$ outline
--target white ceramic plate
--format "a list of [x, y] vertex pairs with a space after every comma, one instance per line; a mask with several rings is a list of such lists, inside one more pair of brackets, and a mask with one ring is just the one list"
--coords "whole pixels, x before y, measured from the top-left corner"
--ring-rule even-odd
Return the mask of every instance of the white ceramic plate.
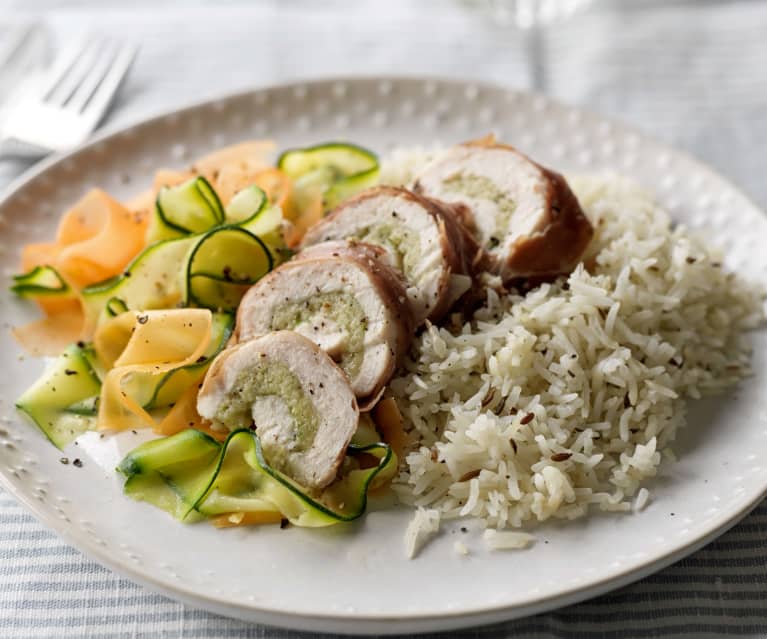
[[[11, 297], [3, 284], [0, 313], [3, 329], [0, 341], [5, 373], [0, 378], [0, 480], [36, 516], [85, 553], [148, 587], [221, 614], [313, 631], [387, 633], [449, 629], [528, 615], [593, 596], [642, 577], [686, 555], [724, 531], [757, 504], [767, 490], [767, 463], [760, 454], [767, 446], [767, 374], [765, 332], [754, 335], [756, 375], [727, 397], [691, 407], [688, 427], [676, 447], [681, 461], [666, 468], [652, 486], [654, 499], [642, 514], [597, 516], [565, 525], [548, 525], [538, 531], [539, 541], [527, 551], [488, 554], [475, 530], [462, 534], [459, 523], [445, 525], [444, 534], [412, 561], [406, 560], [401, 539], [410, 514], [406, 509], [379, 509], [354, 525], [321, 530], [262, 528], [218, 531], [207, 525], [181, 526], [159, 510], [123, 497], [114, 465], [140, 438], [129, 433], [113, 438], [86, 437], [65, 453], [84, 460], [83, 468], [59, 464], [60, 453], [14, 413], [13, 401], [41, 370], [41, 361], [22, 359], [6, 328], [34, 317], [34, 308]], [[67, 156], [51, 160], [23, 177], [0, 203], [1, 265], [7, 275], [14, 271], [21, 243], [52, 237], [59, 213], [93, 184], [124, 197], [147, 187], [157, 167], [180, 166], [211, 149], [248, 138], [269, 136], [284, 146], [347, 138], [384, 153], [394, 146], [448, 144], [491, 132], [558, 170], [618, 170], [653, 190], [678, 221], [706, 230], [729, 251], [728, 266], [767, 281], [767, 254], [757, 243], [767, 235], [767, 219], [736, 188], [697, 162], [611, 122], [533, 95], [481, 85], [422, 79], [351, 79], [295, 84], [232, 96], [166, 115], [99, 138]], [[459, 538], [472, 550], [466, 558], [453, 552], [453, 542]]]

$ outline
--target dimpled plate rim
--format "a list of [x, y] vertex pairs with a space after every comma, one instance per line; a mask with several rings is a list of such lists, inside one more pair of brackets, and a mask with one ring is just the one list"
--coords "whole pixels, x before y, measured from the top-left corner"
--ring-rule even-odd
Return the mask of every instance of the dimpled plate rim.
[[[235, 94], [157, 116], [101, 134], [73, 152], [47, 160], [14, 182], [0, 202], [0, 227], [5, 235], [10, 225], [20, 241], [42, 236], [31, 224], [9, 219], [12, 210], [31, 211], [50, 220], [61, 210], [60, 203], [74, 200], [87, 184], [96, 183], [121, 195], [132, 190], [158, 166], [149, 152], [159, 143], [146, 136], [159, 127], [174, 144], [159, 150], [164, 164], [181, 165], [200, 150], [275, 131], [277, 138], [297, 145], [340, 136], [372, 144], [381, 152], [416, 141], [428, 146], [435, 138], [446, 144], [492, 131], [555, 168], [585, 171], [614, 169], [656, 189], [660, 201], [675, 216], [694, 228], [713, 228], [720, 234], [733, 266], [764, 282], [767, 277], [767, 261], [755, 251], [756, 226], [765, 229], [767, 222], [753, 203], [709, 168], [618, 123], [555, 102], [545, 97], [478, 83], [435, 78], [342, 78], [294, 83]], [[340, 602], [321, 610], [306, 604], [264, 599], [236, 591], [215, 592], [215, 573], [206, 582], [185, 579], [182, 563], [147, 562], [135, 544], [110, 538], [110, 529], [88, 515], [87, 505], [77, 504], [77, 479], [50, 462], [59, 456], [37, 432], [14, 415], [6, 383], [1, 390], [0, 483], [42, 521], [88, 555], [149, 588], [218, 613], [268, 624], [313, 631], [384, 634], [452, 629], [530, 615], [591, 597], [641, 578], [693, 552], [737, 522], [762, 499], [767, 488], [767, 472], [755, 459], [734, 485], [719, 491], [719, 502], [698, 519], [692, 513], [687, 523], [667, 522], [666, 532], [635, 553], [618, 557], [599, 569], [570, 580], [553, 578], [522, 596], [505, 592], [494, 598], [408, 604], [386, 597], [378, 604]], [[169, 535], [206, 536], [201, 529], [183, 527], [119, 496], [119, 481], [95, 470], [96, 460], [85, 471], [101, 478], [106, 496], [103, 502], [165, 528]], [[437, 568], [437, 563], [449, 563], [457, 578], [470, 567], [451, 555], [449, 534], [412, 562], [398, 564], [403, 571], [422, 569]], [[763, 360], [755, 360], [755, 377], [745, 390], [757, 426], [746, 432], [759, 442], [766, 442], [767, 405], [752, 390], [766, 374]], [[546, 533], [552, 540], [551, 555], [560, 556], [555, 540], [601, 533], [627, 518], [597, 518], [563, 532], [556, 528]], [[660, 486], [647, 518], [629, 516], [639, 529], [646, 527], [656, 508], [690, 483], [683, 466], [676, 485]], [[376, 535], [369, 522], [396, 528], [405, 522], [407, 513], [372, 512], [350, 543], [363, 535]], [[484, 554], [473, 550], [471, 560], [485, 566], [506, 562], [512, 565], [544, 547], [540, 544], [526, 554]], [[32, 314], [16, 301], [3, 302], [2, 320], [17, 321]], [[113, 157], [146, 155], [136, 166], [118, 168]], [[333, 551], [340, 545], [335, 537], [319, 533], [320, 546]], [[38, 363], [20, 363], [27, 377], [40, 369]], [[692, 446], [692, 459], [707, 444], [705, 440]], [[393, 532], [399, 556], [401, 530]], [[259, 544], [250, 535], [237, 543]], [[7, 269], [12, 257], [1, 255], [0, 260]], [[693, 497], [699, 500], [701, 490], [692, 483]], [[3, 350], [12, 347], [4, 334]], [[752, 234], [740, 233], [751, 224]]]

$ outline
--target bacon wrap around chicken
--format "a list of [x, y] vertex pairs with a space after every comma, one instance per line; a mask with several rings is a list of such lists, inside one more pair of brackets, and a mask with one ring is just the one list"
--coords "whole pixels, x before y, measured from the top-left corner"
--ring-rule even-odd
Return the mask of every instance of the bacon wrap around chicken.
[[560, 175], [537, 164], [512, 147], [485, 140], [452, 147], [424, 168], [414, 181], [414, 190], [422, 195], [457, 207], [464, 223], [485, 252], [484, 266], [507, 281], [522, 278], [544, 278], [569, 273], [578, 263], [593, 235], [593, 229], [564, 178]]
[[362, 192], [344, 202], [327, 217], [311, 228], [303, 239], [304, 248], [325, 241], [345, 239], [359, 241], [379, 246], [385, 249], [390, 265], [401, 273], [407, 282], [407, 294], [417, 326], [426, 319], [437, 321], [471, 287], [474, 263], [478, 250], [476, 244], [457, 219], [451, 207], [438, 204], [402, 188], [379, 186]]

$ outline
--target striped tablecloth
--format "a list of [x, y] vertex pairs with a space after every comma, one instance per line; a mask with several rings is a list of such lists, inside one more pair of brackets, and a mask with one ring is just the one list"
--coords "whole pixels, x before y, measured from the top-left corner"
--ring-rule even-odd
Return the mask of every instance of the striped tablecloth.
[[[55, 46], [78, 31], [109, 33], [141, 40], [142, 52], [109, 120], [114, 124], [207, 96], [288, 79], [347, 73], [433, 74], [472, 77], [522, 88], [534, 88], [559, 98], [625, 120], [674, 145], [689, 150], [738, 183], [763, 206], [767, 206], [767, 181], [764, 177], [767, 134], [767, 2], [595, 2], [583, 13], [533, 34], [520, 32], [486, 7], [511, 7], [511, 0], [386, 1], [359, 0], [351, 5], [337, 0], [214, 4], [134, 0], [129, 8], [102, 8], [98, 2], [29, 2], [0, 0], [0, 18], [42, 18]], [[91, 562], [40, 525], [7, 495], [0, 492], [0, 637], [286, 637], [300, 634], [222, 618], [158, 596]], [[720, 539], [672, 567], [612, 594], [544, 615], [460, 633], [468, 637], [522, 637], [767, 636], [767, 502]], [[24, 169], [20, 164], [0, 163], [0, 190]]]

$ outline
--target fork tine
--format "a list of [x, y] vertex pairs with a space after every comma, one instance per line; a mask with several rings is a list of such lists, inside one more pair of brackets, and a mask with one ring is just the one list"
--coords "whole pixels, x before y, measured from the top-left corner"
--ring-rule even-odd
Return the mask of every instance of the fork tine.
[[103, 80], [95, 90], [90, 100], [86, 103], [83, 113], [94, 125], [101, 119], [116, 93], [118, 88], [128, 71], [137, 53], [137, 46], [132, 45], [122, 45], [119, 49], [112, 64]]
[[80, 55], [75, 59], [71, 65], [44, 99], [47, 102], [59, 106], [63, 106], [90, 71], [97, 60], [103, 44], [103, 40], [99, 39], [87, 43], [80, 51]]
[[79, 42], [66, 48], [59, 56], [56, 56], [53, 66], [47, 73], [45, 80], [42, 86], [40, 95], [45, 99], [58, 85], [66, 76], [70, 70], [81, 56], [83, 52], [88, 46], [89, 42]]
[[106, 41], [100, 55], [93, 66], [77, 88], [72, 96], [66, 105], [67, 108], [80, 112], [91, 97], [98, 86], [103, 81], [111, 66], [119, 49], [115, 43]]
[[30, 24], [22, 27], [11, 32], [10, 36], [0, 48], [0, 68], [9, 63], [16, 54], [21, 50], [23, 46], [30, 37], [34, 26]]

